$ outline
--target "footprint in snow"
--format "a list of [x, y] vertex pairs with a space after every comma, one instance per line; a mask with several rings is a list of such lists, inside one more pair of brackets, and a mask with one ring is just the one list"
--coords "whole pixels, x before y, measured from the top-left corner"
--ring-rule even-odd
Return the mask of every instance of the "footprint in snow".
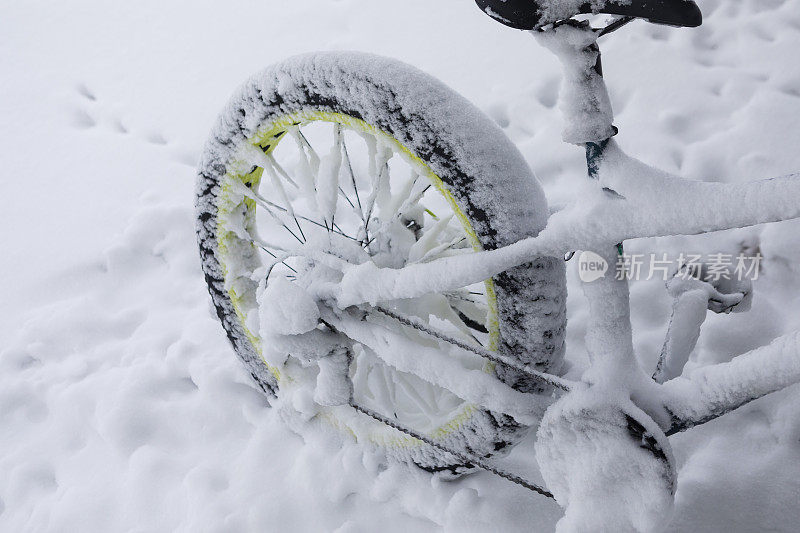
[[78, 109], [73, 112], [72, 120], [72, 124], [75, 128], [80, 129], [89, 129], [94, 127], [98, 124], [93, 117], [89, 113], [82, 109]]
[[77, 85], [76, 89], [79, 94], [86, 99], [92, 102], [98, 100], [94, 94], [86, 85], [81, 83]]
[[162, 134], [155, 132], [149, 134], [146, 138], [149, 143], [162, 146], [168, 144], [168, 142]]
[[[130, 134], [130, 130], [119, 116], [105, 111], [95, 92], [84, 83], [79, 83], [75, 88], [76, 93], [81, 97], [81, 103], [72, 113], [72, 124], [76, 129], [87, 130], [104, 124], [113, 131], [120, 134]], [[179, 148], [173, 150], [171, 159], [183, 165], [195, 168], [197, 160], [197, 154], [189, 150]], [[152, 130], [143, 137], [147, 143], [157, 146], [166, 146], [170, 143], [164, 135], [158, 131]]]
[[559, 90], [560, 86], [560, 77], [551, 77], [535, 89], [534, 93], [537, 100], [543, 107], [550, 109], [555, 107], [558, 101]]
[[105, 122], [115, 132], [121, 134], [126, 134], [130, 131], [125, 125], [120, 117], [112, 113], [105, 112], [94, 91], [90, 89], [85, 83], [79, 83], [74, 89], [81, 98], [82, 102], [73, 113], [72, 124], [78, 129], [89, 129], [98, 126], [101, 122]]

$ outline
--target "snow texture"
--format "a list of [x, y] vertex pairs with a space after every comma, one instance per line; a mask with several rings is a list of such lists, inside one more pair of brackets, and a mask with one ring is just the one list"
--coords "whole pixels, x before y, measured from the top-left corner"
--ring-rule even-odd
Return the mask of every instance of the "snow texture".
[[317, 362], [319, 369], [314, 395], [314, 400], [318, 405], [327, 406], [348, 405], [353, 397], [353, 386], [348, 374], [351, 359], [348, 355], [347, 349], [340, 349], [335, 351], [320, 358]]
[[[197, 257], [191, 205], [198, 157], [208, 131], [234, 85], [270, 63], [310, 50], [358, 49], [402, 59], [444, 80], [488, 113], [518, 147], [543, 184], [553, 211], [568, 205], [585, 173], [583, 151], [561, 143], [562, 118], [555, 106], [561, 77], [557, 63], [527, 35], [494, 24], [470, 3], [458, 0], [387, 2], [287, 2], [280, 5], [246, 2], [107, 3], [84, 0], [54, 4], [8, 3], [1, 8], [0, 158], [3, 162], [2, 306], [0, 329], [0, 531], [552, 531], [563, 513], [557, 504], [483, 472], [446, 484], [419, 470], [391, 464], [386, 470], [372, 452], [323, 433], [302, 438], [288, 429], [236, 359], [211, 307]], [[697, 0], [705, 16], [702, 28], [679, 30], [636, 22], [600, 41], [621, 147], [651, 164], [693, 180], [700, 193], [800, 169], [800, 73], [795, 51], [800, 47], [800, 3], [796, 0]], [[795, 385], [698, 428], [670, 437], [678, 479], [669, 531], [795, 532], [800, 521], [800, 390]], [[758, 246], [766, 258], [749, 313], [709, 316], [687, 364], [687, 376], [668, 386], [693, 391], [726, 376], [702, 370], [708, 364], [740, 360], [740, 355], [776, 340], [770, 348], [748, 356], [748, 367], [731, 367], [731, 380], [769, 369], [774, 356], [795, 353], [800, 316], [800, 224], [791, 221], [701, 237], [670, 237], [625, 242], [628, 253], [738, 251], [743, 246]], [[663, 343], [672, 302], [660, 279], [631, 283], [634, 341], [639, 364], [652, 372]], [[586, 306], [573, 263], [569, 263], [568, 377], [578, 378], [586, 366]], [[502, 463], [538, 481], [531, 435]], [[676, 223], [699, 216], [702, 226], [714, 221], [704, 208], [710, 194], [675, 216]], [[714, 404], [684, 405], [686, 415], [704, 417]], [[784, 196], [785, 205], [798, 205], [796, 190]], [[647, 211], [636, 222], [646, 228]]]
[[674, 460], [663, 432], [642, 412], [627, 400], [612, 391], [592, 388], [565, 396], [547, 411], [537, 435], [536, 456], [544, 478], [559, 503], [566, 508], [566, 514], [557, 525], [556, 532], [594, 531], [621, 532], [661, 531], [668, 523], [672, 510], [676, 476]]
[[308, 332], [316, 328], [319, 322], [320, 312], [316, 300], [297, 284], [281, 277], [276, 279], [259, 294], [259, 311], [260, 327], [256, 330], [266, 334], [285, 335], [297, 335]]

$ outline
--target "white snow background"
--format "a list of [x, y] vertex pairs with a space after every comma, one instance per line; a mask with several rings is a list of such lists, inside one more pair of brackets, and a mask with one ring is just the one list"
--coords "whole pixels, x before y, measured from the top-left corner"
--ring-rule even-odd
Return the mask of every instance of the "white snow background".
[[[528, 35], [493, 23], [468, 0], [353, 0], [109, 2], [79, 0], [70, 2], [4, 2], [0, 7], [0, 437], [0, 531], [550, 531], [562, 513], [555, 503], [483, 472], [449, 484], [403, 466], [377, 470], [354, 445], [339, 447], [323, 440], [305, 441], [282, 426], [235, 357], [212, 310], [199, 267], [193, 225], [194, 166], [208, 131], [229, 95], [248, 75], [283, 57], [312, 50], [357, 49], [396, 57], [432, 73], [476, 103], [503, 127], [533, 167], [553, 205], [562, 204], [585, 173], [582, 150], [560, 143], [561, 119], [555, 106], [560, 79], [558, 63]], [[700, 29], [670, 29], [638, 21], [601, 41], [621, 147], [647, 162], [698, 180], [742, 181], [788, 173], [800, 167], [800, 0], [698, 0], [706, 20]], [[680, 471], [672, 531], [796, 531], [800, 522], [800, 390], [797, 386], [763, 399], [703, 427], [671, 438]], [[791, 222], [718, 235], [628, 243], [632, 251], [724, 251], [740, 240], [759, 243], [766, 258], [751, 313], [709, 318], [690, 367], [723, 361], [800, 327], [800, 223]], [[632, 282], [635, 338], [641, 364], [653, 369], [671, 311], [663, 281]], [[572, 263], [570, 267], [568, 354], [578, 367], [582, 364], [586, 308]], [[503, 463], [536, 478], [530, 438]]]

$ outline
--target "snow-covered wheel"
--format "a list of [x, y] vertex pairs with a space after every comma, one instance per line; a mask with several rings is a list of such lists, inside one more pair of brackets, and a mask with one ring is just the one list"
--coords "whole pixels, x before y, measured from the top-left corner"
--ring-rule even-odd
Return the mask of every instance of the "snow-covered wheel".
[[[361, 53], [320, 53], [293, 58], [265, 70], [248, 80], [229, 101], [210, 136], [200, 163], [197, 196], [198, 237], [204, 273], [220, 319], [236, 351], [264, 392], [279, 397], [283, 412], [300, 425], [327, 425], [431, 470], [459, 472], [464, 463], [357, 412], [347, 405], [327, 407], [312, 404], [308, 383], [317, 369], [302, 365], [290, 342], [276, 342], [263, 333], [264, 308], [281, 304], [265, 297], [264, 287], [279, 277], [300, 284], [311, 267], [308, 260], [284, 252], [300, 246], [336, 254], [349, 261], [372, 261], [382, 267], [397, 267], [438, 257], [500, 247], [540, 232], [549, 214], [543, 192], [520, 153], [497, 126], [463, 98], [433, 78], [401, 62]], [[565, 316], [564, 262], [556, 258], [542, 258], [457, 292], [380, 304], [415, 318], [462, 341], [478, 344], [557, 375], [562, 363]], [[445, 389], [385, 365], [370, 346], [354, 343], [350, 373], [358, 402], [451, 448], [481, 458], [509, 450], [528, 429], [509, 417], [469, 404]], [[465, 368], [480, 368], [522, 391], [534, 391], [537, 385], [518, 372], [476, 357], [463, 359]], [[437, 341], [398, 323], [394, 327], [413, 342], [428, 346]]]

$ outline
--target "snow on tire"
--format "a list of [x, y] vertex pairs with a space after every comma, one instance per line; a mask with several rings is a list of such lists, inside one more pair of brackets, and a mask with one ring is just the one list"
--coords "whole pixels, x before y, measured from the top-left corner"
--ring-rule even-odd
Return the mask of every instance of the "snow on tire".
[[[434, 174], [471, 229], [475, 248], [494, 249], [536, 234], [545, 226], [548, 212], [544, 194], [521, 154], [490, 119], [439, 81], [401, 62], [367, 54], [336, 52], [298, 56], [268, 68], [249, 79], [230, 100], [211, 133], [201, 159], [197, 187], [197, 232], [203, 269], [217, 313], [233, 347], [263, 391], [272, 397], [280, 392], [279, 373], [265, 362], [256, 336], [247, 327], [240, 300], [254, 301], [255, 282], [230, 279], [221, 224], [225, 190], [242, 147], [261, 138], [259, 146], [266, 154], [277, 142], [263, 141], [264, 132], [286, 117], [337, 116], [365, 125], [389, 137]], [[557, 374], [561, 370], [564, 342], [566, 292], [563, 259], [544, 257], [496, 276], [491, 282], [497, 335], [492, 347], [539, 370]], [[445, 424], [449, 430], [430, 432], [432, 437], [453, 450], [484, 457], [509, 450], [528, 430], [508, 416], [476, 408]], [[420, 443], [414, 446], [386, 447], [388, 452], [412, 460], [426, 469], [457, 472], [465, 466], [445, 454]], [[499, 367], [492, 369], [498, 377], [518, 390], [536, 392], [539, 386], [514, 369]], [[256, 263], [245, 247], [237, 261]]]

